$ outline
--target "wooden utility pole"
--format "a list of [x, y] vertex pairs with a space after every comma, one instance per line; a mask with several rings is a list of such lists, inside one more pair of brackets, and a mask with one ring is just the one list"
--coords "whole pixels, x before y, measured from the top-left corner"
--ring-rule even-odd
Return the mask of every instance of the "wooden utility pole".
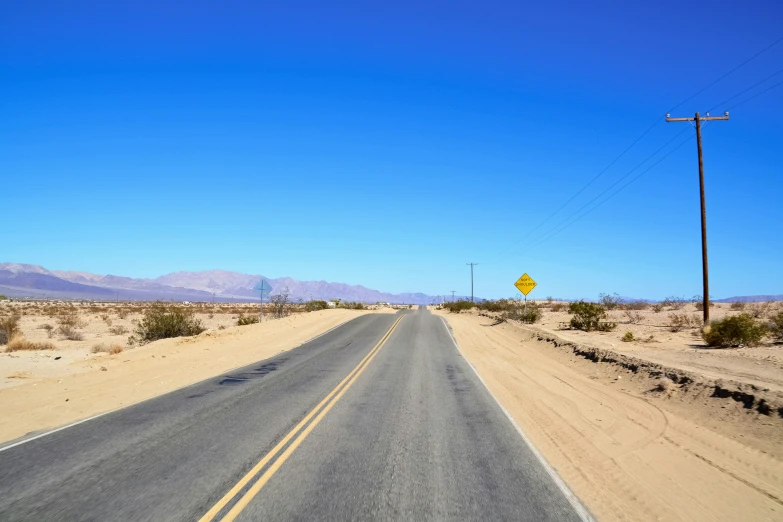
[[723, 116], [713, 117], [707, 113], [705, 117], [700, 117], [700, 113], [696, 112], [694, 118], [671, 118], [669, 114], [666, 115], [666, 122], [686, 122], [695, 121], [697, 141], [699, 171], [701, 214], [702, 250], [703, 272], [703, 316], [704, 326], [709, 323], [710, 308], [707, 245], [706, 218], [706, 208], [704, 182], [703, 157], [702, 151], [701, 126], [701, 121], [712, 121], [729, 120], [729, 113], [725, 112]]
[[466, 263], [466, 265], [470, 265], [471, 269], [471, 302], [474, 302], [473, 280], [473, 267], [479, 263]]

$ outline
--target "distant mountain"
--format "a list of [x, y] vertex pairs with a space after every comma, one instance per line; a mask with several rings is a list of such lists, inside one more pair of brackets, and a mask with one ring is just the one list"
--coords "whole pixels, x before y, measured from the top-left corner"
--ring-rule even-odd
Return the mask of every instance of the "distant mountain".
[[756, 302], [779, 301], [783, 301], [783, 294], [778, 294], [776, 295], [765, 295], [743, 296], [738, 296], [726, 298], [724, 299], [714, 300], [714, 302], [721, 302], [725, 303], [732, 302]]
[[393, 294], [370, 289], [360, 285], [352, 285], [322, 281], [300, 281], [290, 278], [268, 278], [261, 276], [221, 270], [170, 273], [154, 279], [124, 277], [115, 275], [103, 275], [73, 271], [51, 271], [36, 265], [8, 263], [0, 263], [0, 293], [16, 297], [44, 297], [70, 299], [172, 300], [201, 301], [252, 301], [258, 299], [258, 293], [253, 289], [262, 278], [273, 288], [272, 295], [279, 294], [287, 290], [292, 299], [341, 299], [345, 301], [427, 304], [434, 302], [438, 298], [421, 293]]

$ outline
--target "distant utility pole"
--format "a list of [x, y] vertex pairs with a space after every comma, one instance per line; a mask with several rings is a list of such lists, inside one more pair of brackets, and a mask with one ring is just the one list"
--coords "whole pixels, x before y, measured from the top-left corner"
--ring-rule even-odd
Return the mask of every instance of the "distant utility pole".
[[466, 265], [470, 265], [471, 269], [471, 302], [474, 302], [473, 280], [473, 267], [479, 263], [466, 263]]
[[455, 300], [454, 293], [455, 295], [455, 290], [453, 290], [451, 291], [452, 295], [452, 302], [456, 301]]
[[686, 122], [695, 121], [697, 141], [700, 189], [701, 217], [702, 249], [703, 273], [703, 321], [706, 326], [709, 322], [710, 307], [709, 296], [708, 260], [707, 249], [706, 214], [703, 161], [701, 130], [701, 121], [716, 121], [729, 120], [729, 113], [725, 112], [723, 116], [715, 117], [711, 117], [708, 112], [704, 118], [700, 117], [700, 113], [696, 112], [694, 118], [671, 118], [669, 114], [666, 115], [666, 122]]

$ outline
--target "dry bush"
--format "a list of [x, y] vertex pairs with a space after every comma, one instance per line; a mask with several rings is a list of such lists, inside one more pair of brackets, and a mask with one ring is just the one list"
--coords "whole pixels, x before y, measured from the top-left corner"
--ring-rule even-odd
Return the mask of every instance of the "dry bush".
[[69, 306], [65, 310], [61, 311], [56, 320], [61, 328], [65, 327], [73, 329], [84, 327], [85, 323], [79, 316], [78, 311], [75, 307]]
[[48, 338], [52, 338], [54, 334], [55, 330], [53, 326], [50, 324], [46, 323], [41, 325], [37, 328], [45, 330], [47, 333]]
[[638, 311], [645, 310], [650, 307], [650, 304], [644, 301], [632, 301], [623, 304], [622, 308], [626, 310], [636, 310]]
[[549, 309], [553, 312], [559, 312], [565, 309], [566, 308], [566, 304], [561, 302], [556, 302], [558, 303], [553, 303]]
[[94, 353], [106, 353], [110, 355], [115, 355], [123, 352], [124, 348], [118, 344], [106, 345], [102, 343], [93, 346], [91, 351]]
[[599, 296], [599, 301], [602, 306], [607, 310], [613, 310], [619, 307], [623, 302], [619, 295], [615, 292], [613, 295], [602, 293]]
[[660, 313], [664, 308], [665, 307], [663, 303], [655, 303], [651, 305], [651, 308], [654, 313]]
[[687, 303], [686, 299], [682, 297], [670, 296], [660, 303], [665, 307], [668, 307], [673, 310], [679, 310], [683, 308]]
[[640, 312], [633, 310], [625, 310], [624, 312], [626, 317], [628, 318], [629, 323], [633, 324], [637, 324], [643, 320], [643, 316]]
[[57, 333], [62, 336], [63, 339], [68, 340], [75, 341], [79, 341], [83, 340], [83, 335], [79, 331], [74, 328], [66, 325], [62, 325], [57, 329]]
[[125, 327], [121, 325], [116, 325], [109, 328], [109, 332], [113, 335], [123, 335], [127, 333], [128, 333], [128, 329]]
[[771, 317], [770, 323], [768, 327], [770, 335], [777, 341], [783, 341], [783, 311], [779, 311]]
[[106, 324], [107, 326], [111, 327], [112, 325], [112, 319], [107, 315], [109, 314], [101, 314], [100, 317]]
[[762, 303], [750, 303], [747, 309], [748, 314], [752, 317], [756, 319], [760, 319], [766, 317], [769, 313], [773, 311], [773, 302], [764, 302]]
[[669, 314], [669, 327], [672, 332], [678, 332], [685, 328], [701, 326], [702, 321], [698, 317], [684, 313], [673, 313]]
[[24, 351], [55, 350], [55, 348], [53, 344], [49, 342], [33, 342], [26, 340], [23, 336], [17, 335], [10, 340], [6, 348], [5, 352]]
[[18, 325], [20, 318], [17, 314], [13, 314], [8, 316], [0, 317], [0, 345], [6, 345], [19, 331]]
[[730, 306], [730, 310], [739, 311], [743, 311], [746, 307], [746, 303], [744, 302], [732, 302]]
[[237, 325], [240, 326], [246, 325], [255, 324], [259, 323], [259, 317], [254, 315], [247, 316], [240, 314], [237, 320]]

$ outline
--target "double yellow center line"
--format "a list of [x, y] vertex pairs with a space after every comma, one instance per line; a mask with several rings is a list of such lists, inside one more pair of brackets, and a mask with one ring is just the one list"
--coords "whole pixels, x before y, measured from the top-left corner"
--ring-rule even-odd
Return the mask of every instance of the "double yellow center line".
[[268, 464], [272, 462], [254, 484], [249, 488], [220, 520], [224, 522], [233, 521], [257, 494], [342, 396], [346, 392], [374, 358], [389, 338], [404, 316], [400, 316], [380, 340], [353, 370], [311, 411], [222, 498], [201, 518], [198, 522], [211, 522]]

